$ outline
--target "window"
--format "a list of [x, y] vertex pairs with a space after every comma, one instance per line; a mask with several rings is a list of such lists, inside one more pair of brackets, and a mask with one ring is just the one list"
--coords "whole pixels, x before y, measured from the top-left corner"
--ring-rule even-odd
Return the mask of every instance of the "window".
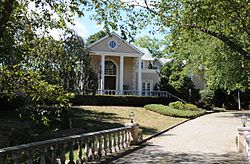
[[144, 67], [144, 62], [141, 62], [141, 69], [145, 68]]
[[112, 61], [108, 60], [106, 61], [105, 62], [105, 75], [116, 75], [116, 66]]
[[108, 43], [108, 47], [113, 50], [117, 48], [118, 46], [118, 44], [116, 40], [110, 40]]

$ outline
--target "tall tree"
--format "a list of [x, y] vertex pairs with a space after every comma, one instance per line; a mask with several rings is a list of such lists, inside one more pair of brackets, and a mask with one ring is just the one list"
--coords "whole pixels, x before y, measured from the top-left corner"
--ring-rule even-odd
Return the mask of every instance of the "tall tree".
[[86, 44], [89, 45], [100, 39], [105, 36], [108, 35], [108, 32], [102, 31], [100, 31], [94, 34], [89, 36], [86, 41]]
[[148, 36], [144, 36], [142, 37], [141, 37], [135, 40], [133, 43], [134, 44], [137, 46], [144, 48], [147, 48], [148, 50], [153, 56], [160, 57], [164, 56], [164, 54], [162, 52], [163, 48], [166, 46], [163, 42], [163, 41], [156, 38], [151, 38]]

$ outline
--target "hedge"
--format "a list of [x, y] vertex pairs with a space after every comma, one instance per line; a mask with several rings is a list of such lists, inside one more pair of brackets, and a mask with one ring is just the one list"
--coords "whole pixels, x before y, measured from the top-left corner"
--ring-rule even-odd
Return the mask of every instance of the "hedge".
[[143, 107], [146, 109], [152, 111], [168, 116], [174, 117], [189, 118], [195, 118], [199, 116], [203, 115], [207, 112], [203, 109], [200, 109], [200, 108], [196, 110], [176, 109], [169, 106], [164, 105], [160, 104], [150, 104]]
[[93, 96], [89, 95], [79, 95], [70, 101], [74, 104], [72, 105], [90, 105], [117, 106], [133, 106], [142, 107], [148, 104], [163, 104], [167, 105], [171, 102], [176, 101], [176, 99], [175, 98], [159, 97], [153, 97], [133, 96], [128, 96], [108, 95], [97, 95]]

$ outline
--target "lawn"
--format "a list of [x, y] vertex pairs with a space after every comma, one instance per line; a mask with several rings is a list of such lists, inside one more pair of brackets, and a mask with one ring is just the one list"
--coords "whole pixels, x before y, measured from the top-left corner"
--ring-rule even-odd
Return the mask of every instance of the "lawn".
[[179, 123], [186, 120], [185, 118], [176, 118], [162, 115], [152, 111], [146, 110], [141, 107], [131, 107], [111, 106], [78, 106], [73, 112], [73, 118], [72, 123], [73, 127], [82, 128], [88, 131], [95, 131], [117, 127], [123, 126], [126, 123], [130, 122], [129, 115], [131, 112], [135, 112], [135, 118], [137, 124], [138, 122], [143, 131], [144, 136], [148, 136], [161, 131]]
[[[143, 108], [139, 107], [132, 107], [110, 106], [78, 106], [71, 109], [72, 121], [72, 130], [83, 133], [97, 131], [119, 127], [124, 126], [124, 124], [130, 122], [129, 115], [132, 111], [135, 113], [136, 121], [140, 126], [143, 130], [144, 137], [146, 137], [161, 131], [179, 123], [186, 120], [185, 118], [176, 118], [162, 115], [155, 112], [149, 111]], [[49, 123], [52, 126], [46, 127], [42, 126], [29, 119], [22, 119], [18, 118], [18, 114], [13, 110], [9, 111], [0, 111], [0, 148], [8, 146], [15, 145], [37, 141], [45, 140], [51, 138], [57, 138], [61, 133], [65, 135], [65, 131], [61, 131], [61, 127], [62, 123], [60, 119], [56, 119]], [[72, 131], [67, 131], [67, 135], [72, 135]]]

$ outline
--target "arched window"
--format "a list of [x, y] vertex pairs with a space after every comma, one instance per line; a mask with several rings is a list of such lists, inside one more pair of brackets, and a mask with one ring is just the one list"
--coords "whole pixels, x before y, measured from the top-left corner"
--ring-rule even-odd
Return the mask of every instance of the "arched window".
[[105, 62], [105, 75], [116, 75], [117, 71], [116, 73], [116, 65], [114, 64], [115, 63], [109, 60], [108, 60], [106, 61]]

